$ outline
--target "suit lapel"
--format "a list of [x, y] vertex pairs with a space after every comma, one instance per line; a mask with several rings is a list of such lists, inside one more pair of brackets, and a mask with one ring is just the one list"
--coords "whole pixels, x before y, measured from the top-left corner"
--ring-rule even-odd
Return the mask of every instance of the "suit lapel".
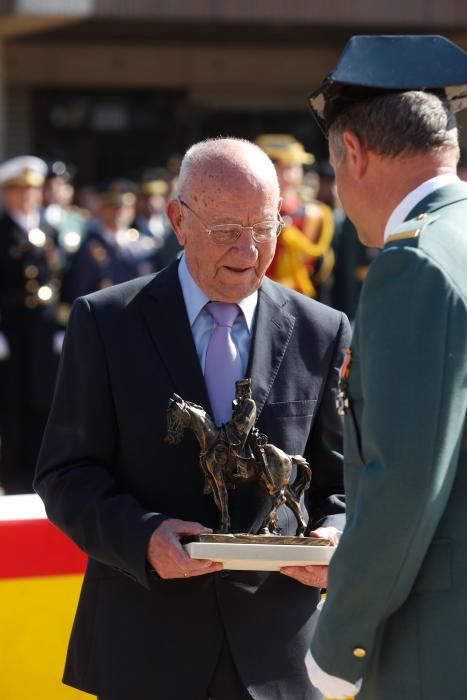
[[178, 277], [178, 262], [177, 260], [155, 277], [148, 285], [143, 302], [143, 313], [154, 343], [161, 358], [170, 376], [175, 390], [182, 398], [199, 404], [208, 409], [209, 401], [185, 306], [182, 292]]
[[291, 336], [295, 321], [295, 317], [285, 311], [287, 300], [273, 283], [265, 279], [259, 292], [257, 313], [247, 372], [247, 376], [251, 377], [253, 394], [256, 404], [258, 417], [263, 409], [284, 357]]
[[[209, 410], [210, 403], [187, 315], [178, 275], [178, 260], [156, 276], [148, 286], [143, 301], [143, 313], [155, 346], [171, 378], [175, 391], [183, 398], [197, 403]], [[259, 292], [258, 305], [247, 372], [247, 376], [252, 378], [252, 385], [258, 417], [266, 402], [282, 362], [294, 327], [295, 317], [285, 311], [287, 300], [278, 287], [266, 279]]]

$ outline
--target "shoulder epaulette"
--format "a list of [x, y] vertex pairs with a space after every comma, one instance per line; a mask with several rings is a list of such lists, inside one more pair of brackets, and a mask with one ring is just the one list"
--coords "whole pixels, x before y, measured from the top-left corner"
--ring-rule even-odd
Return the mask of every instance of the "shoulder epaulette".
[[392, 233], [387, 238], [385, 242], [385, 246], [392, 243], [400, 241], [411, 241], [415, 246], [418, 242], [418, 238], [427, 225], [433, 221], [435, 217], [429, 217], [427, 213], [423, 213], [414, 218], [404, 222]]

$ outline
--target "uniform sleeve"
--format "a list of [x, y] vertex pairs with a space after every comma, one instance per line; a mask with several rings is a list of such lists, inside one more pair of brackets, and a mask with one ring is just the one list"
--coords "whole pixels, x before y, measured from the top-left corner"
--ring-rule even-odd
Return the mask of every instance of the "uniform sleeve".
[[83, 551], [97, 560], [116, 569], [147, 586], [146, 550], [149, 537], [165, 516], [147, 512], [133, 497], [120, 491], [113, 476], [115, 466], [118, 436], [105, 354], [92, 308], [86, 299], [78, 299], [73, 307], [66, 335], [53, 403], [39, 457], [34, 486], [44, 502], [49, 519], [75, 542]]
[[[465, 304], [443, 272], [418, 249], [397, 247], [384, 251], [372, 265], [363, 291], [358, 318], [359, 345], [352, 361], [350, 389], [351, 409], [346, 419], [345, 464], [346, 489], [351, 502], [346, 528], [331, 564], [328, 598], [321, 615], [312, 645], [312, 654], [320, 666], [330, 674], [353, 681], [361, 677], [376, 642], [377, 630], [404, 602], [410, 593], [449, 497], [456, 471], [467, 406], [467, 388], [464, 374], [467, 336]], [[362, 379], [352, 383], [352, 375]]]

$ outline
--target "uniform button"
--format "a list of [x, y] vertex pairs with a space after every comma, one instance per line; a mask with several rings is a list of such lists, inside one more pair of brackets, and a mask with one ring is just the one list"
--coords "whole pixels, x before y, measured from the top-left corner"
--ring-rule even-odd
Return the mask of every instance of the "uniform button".
[[364, 648], [360, 647], [355, 647], [353, 650], [353, 655], [357, 658], [364, 658], [366, 655], [366, 651]]
[[138, 230], [134, 228], [130, 228], [126, 233], [126, 237], [129, 241], [134, 242], [138, 240], [140, 236], [140, 234]]
[[34, 293], [39, 289], [39, 283], [35, 280], [31, 279], [26, 282], [25, 287], [26, 291], [33, 294]]
[[424, 220], [422, 219], [427, 218], [427, 214], [425, 213], [419, 213], [421, 214], [417, 215], [416, 220]]
[[65, 250], [69, 253], [73, 253], [77, 251], [81, 243], [81, 236], [78, 232], [72, 231], [67, 231], [64, 235], [64, 240], [63, 242]]
[[39, 299], [35, 296], [27, 296], [24, 301], [24, 305], [29, 309], [35, 309], [39, 304]]
[[47, 242], [47, 237], [43, 231], [37, 228], [34, 228], [29, 231], [28, 236], [29, 242], [33, 245], [37, 247], [44, 247]]
[[24, 273], [27, 278], [30, 279], [36, 278], [39, 274], [39, 270], [37, 266], [33, 265], [27, 265], [24, 270]]
[[52, 287], [48, 285], [44, 285], [40, 287], [37, 292], [37, 295], [40, 301], [45, 304], [51, 303], [54, 295]]

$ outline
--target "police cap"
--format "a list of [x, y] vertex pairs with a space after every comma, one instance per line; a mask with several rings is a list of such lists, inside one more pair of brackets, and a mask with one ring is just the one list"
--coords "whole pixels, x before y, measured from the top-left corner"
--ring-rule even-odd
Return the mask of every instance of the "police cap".
[[340, 114], [355, 103], [385, 94], [415, 90], [420, 90], [432, 92], [449, 101], [452, 111], [456, 112], [467, 106], [467, 53], [444, 37], [436, 35], [362, 35], [352, 37], [347, 43], [336, 66], [315, 91], [308, 98], [311, 109], [320, 126], [328, 129]]

